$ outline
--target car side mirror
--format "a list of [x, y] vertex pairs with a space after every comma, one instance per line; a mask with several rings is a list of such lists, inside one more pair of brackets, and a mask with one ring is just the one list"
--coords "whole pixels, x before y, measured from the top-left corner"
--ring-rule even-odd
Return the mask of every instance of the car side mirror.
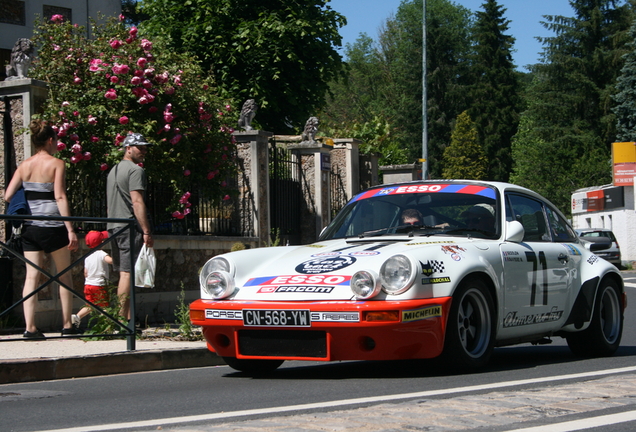
[[510, 242], [519, 243], [523, 240], [525, 233], [523, 226], [519, 221], [506, 221], [506, 233], [505, 240]]
[[583, 243], [586, 248], [592, 252], [594, 252], [608, 249], [612, 246], [612, 242], [602, 239], [604, 240], [592, 240], [585, 238], [587, 239], [582, 239]]

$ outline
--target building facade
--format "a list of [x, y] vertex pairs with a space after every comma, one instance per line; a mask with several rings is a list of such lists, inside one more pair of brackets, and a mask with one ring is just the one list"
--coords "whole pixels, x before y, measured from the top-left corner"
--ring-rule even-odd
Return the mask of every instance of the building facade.
[[48, 19], [57, 14], [64, 16], [65, 20], [70, 21], [74, 24], [86, 27], [90, 31], [88, 25], [92, 19], [96, 20], [100, 17], [117, 17], [121, 12], [121, 0], [102, 0], [98, 1], [80, 0], [0, 0], [0, 81], [6, 78], [5, 65], [9, 64], [11, 51], [16, 41], [20, 38], [30, 39], [33, 35], [34, 23], [39, 19]]

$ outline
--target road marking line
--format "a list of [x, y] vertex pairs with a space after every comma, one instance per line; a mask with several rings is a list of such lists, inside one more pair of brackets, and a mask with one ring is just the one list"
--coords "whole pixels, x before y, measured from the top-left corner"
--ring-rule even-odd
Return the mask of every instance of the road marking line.
[[41, 432], [90, 432], [136, 428], [144, 428], [186, 423], [243, 417], [266, 414], [283, 413], [315, 409], [330, 408], [361, 404], [378, 403], [436, 396], [496, 389], [550, 382], [586, 378], [591, 378], [630, 372], [636, 372], [636, 366], [587, 372], [558, 376], [519, 380], [462, 387], [383, 396], [368, 397], [295, 405], [264, 408], [188, 416], [157, 419], [152, 420], [79, 427], [40, 431]]
[[627, 412], [600, 416], [565, 422], [527, 428], [505, 431], [508, 432], [567, 432], [576, 431], [627, 422], [636, 420], [636, 411], [629, 411]]
[[625, 287], [636, 288], [636, 283], [626, 282], [624, 282]]

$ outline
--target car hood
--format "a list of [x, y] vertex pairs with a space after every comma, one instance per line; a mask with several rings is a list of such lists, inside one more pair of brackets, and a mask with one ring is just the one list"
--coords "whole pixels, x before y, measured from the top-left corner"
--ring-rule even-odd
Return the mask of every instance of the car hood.
[[444, 254], [463, 253], [468, 249], [493, 247], [497, 242], [491, 240], [471, 239], [452, 237], [419, 237], [411, 238], [386, 236], [376, 239], [341, 239], [325, 241], [303, 246], [274, 247], [234, 252], [224, 256], [235, 265], [236, 271], [235, 279], [237, 288], [231, 299], [238, 300], [264, 300], [271, 301], [286, 300], [354, 300], [350, 285], [351, 275], [360, 270], [369, 270], [379, 274], [383, 263], [393, 255], [402, 254], [413, 257], [415, 262], [434, 258]]

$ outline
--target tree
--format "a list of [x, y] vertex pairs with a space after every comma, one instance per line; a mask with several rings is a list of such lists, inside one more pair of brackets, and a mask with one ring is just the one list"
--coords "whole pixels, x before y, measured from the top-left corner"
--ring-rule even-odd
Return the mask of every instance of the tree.
[[470, 98], [473, 102], [469, 111], [476, 124], [480, 140], [489, 162], [487, 179], [499, 181], [508, 181], [512, 166], [511, 140], [517, 130], [520, 109], [519, 84], [512, 59], [511, 51], [514, 43], [514, 38], [504, 33], [508, 30], [508, 21], [503, 18], [505, 10], [494, 0], [487, 0], [482, 6], [485, 11], [476, 13], [477, 17], [474, 27], [475, 53], [471, 70], [475, 80], [470, 92]]
[[486, 178], [488, 164], [485, 153], [479, 142], [477, 129], [475, 124], [471, 119], [467, 111], [465, 111], [458, 116], [451, 138], [450, 144], [444, 151], [444, 160], [442, 177], [448, 179], [465, 179], [482, 180]]
[[[546, 173], [559, 173], [558, 177], [552, 175], [539, 179], [537, 191], [543, 194], [566, 212], [570, 210], [569, 202], [571, 191], [583, 187], [605, 184], [611, 181], [610, 156], [610, 146], [616, 136], [616, 120], [612, 110], [612, 95], [615, 91], [615, 83], [624, 61], [622, 57], [626, 53], [627, 31], [634, 16], [634, 7], [630, 4], [616, 5], [621, 2], [611, 0], [572, 0], [575, 17], [549, 16], [545, 26], [555, 32], [555, 36], [542, 39], [544, 46], [542, 62], [531, 67], [535, 76], [527, 95], [528, 110], [524, 114], [527, 131], [518, 137], [517, 147], [527, 149], [537, 143], [543, 143], [544, 151], [534, 152], [538, 159], [533, 161], [525, 160], [531, 167], [521, 166], [524, 159], [517, 161], [513, 181], [529, 187], [533, 180], [527, 176], [532, 173], [532, 166], [547, 167]], [[562, 179], [555, 184], [555, 179]]]
[[217, 85], [224, 93], [241, 102], [253, 97], [260, 106], [255, 123], [271, 131], [281, 133], [303, 126], [308, 117], [324, 105], [329, 82], [342, 73], [343, 61], [336, 49], [342, 44], [338, 29], [347, 23], [345, 18], [327, 5], [328, 0], [299, 0], [292, 2], [283, 0], [143, 0], [141, 11], [152, 18], [141, 23], [141, 28], [158, 37], [165, 37], [170, 48], [178, 52], [188, 52], [200, 59], [203, 68], [211, 73]]
[[170, 207], [174, 217], [181, 218], [190, 211], [188, 199], [193, 185], [207, 198], [213, 201], [230, 197], [225, 179], [235, 172], [232, 130], [222, 120], [235, 121], [235, 116], [227, 112], [231, 108], [219, 99], [198, 65], [191, 58], [176, 53], [161, 44], [139, 36], [137, 28], [127, 28], [123, 23], [112, 20], [102, 26], [93, 25], [94, 39], [88, 40], [84, 29], [63, 21], [63, 16], [54, 15], [51, 22], [41, 22], [36, 28], [34, 40], [39, 49], [32, 73], [33, 77], [50, 83], [50, 92], [41, 117], [53, 121], [59, 138], [60, 157], [69, 163], [68, 177], [70, 193], [83, 199], [73, 204], [87, 206], [73, 211], [78, 214], [102, 216], [99, 211], [90, 211], [89, 205], [105, 193], [105, 172], [122, 158], [121, 144], [128, 131], [140, 132], [154, 145], [144, 163], [149, 179], [170, 185], [175, 196]]
[[629, 52], [624, 56], [625, 64], [617, 81], [617, 92], [613, 99], [617, 105], [612, 109], [617, 119], [617, 141], [636, 141], [636, 21], [634, 21], [630, 30], [632, 41], [628, 44]]

